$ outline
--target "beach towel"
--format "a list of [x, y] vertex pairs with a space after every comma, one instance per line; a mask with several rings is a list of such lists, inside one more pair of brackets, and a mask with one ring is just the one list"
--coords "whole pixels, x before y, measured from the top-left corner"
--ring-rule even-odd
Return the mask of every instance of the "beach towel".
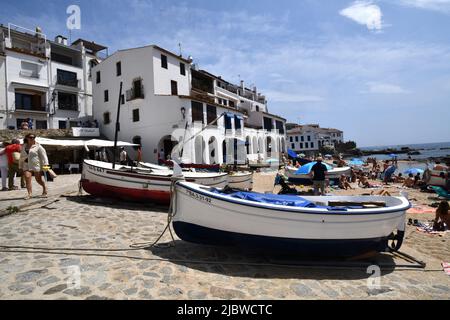
[[443, 236], [445, 235], [446, 231], [437, 231], [433, 230], [433, 226], [431, 223], [427, 223], [419, 222], [416, 225], [416, 230], [420, 232], [432, 235], [436, 235]]
[[450, 263], [446, 262], [442, 262], [442, 266], [445, 273], [450, 276]]
[[413, 205], [413, 207], [408, 210], [407, 213], [412, 214], [418, 214], [431, 213], [435, 213], [436, 209], [425, 205]]

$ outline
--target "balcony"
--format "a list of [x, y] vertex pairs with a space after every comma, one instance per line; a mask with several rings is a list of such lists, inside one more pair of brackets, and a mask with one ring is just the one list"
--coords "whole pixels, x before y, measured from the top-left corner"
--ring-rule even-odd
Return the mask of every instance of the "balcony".
[[81, 80], [79, 79], [66, 79], [57, 77], [56, 85], [61, 86], [70, 87], [72, 88], [81, 89]]
[[45, 107], [45, 106], [32, 105], [30, 106], [25, 106], [16, 103], [15, 106], [15, 111], [19, 112], [23, 112], [42, 113], [48, 113], [48, 111]]
[[144, 99], [144, 87], [145, 86], [141, 85], [126, 91], [126, 101], [129, 101], [137, 99]]

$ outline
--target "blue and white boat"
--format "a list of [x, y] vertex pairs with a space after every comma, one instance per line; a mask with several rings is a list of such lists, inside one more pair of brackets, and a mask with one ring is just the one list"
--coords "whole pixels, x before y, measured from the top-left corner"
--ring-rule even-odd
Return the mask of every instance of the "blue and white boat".
[[173, 213], [173, 226], [176, 233], [182, 240], [208, 245], [227, 245], [267, 251], [286, 252], [314, 256], [330, 256], [349, 257], [372, 251], [382, 252], [388, 250], [388, 243], [390, 239], [396, 240], [395, 251], [400, 248], [404, 234], [406, 210], [410, 208], [410, 202], [403, 197], [369, 196], [300, 196], [265, 194], [250, 192], [239, 192], [225, 193], [218, 189], [182, 181], [177, 181], [172, 199]]
[[[297, 184], [309, 185], [313, 183], [310, 175], [311, 167], [316, 163], [314, 162], [303, 165], [299, 168], [288, 166], [285, 169], [285, 174], [288, 178], [290, 182]], [[338, 183], [339, 179], [342, 174], [349, 177], [351, 176], [351, 167], [334, 167], [328, 164], [324, 164], [327, 166], [328, 170], [326, 173], [326, 178], [334, 182], [334, 183]]]

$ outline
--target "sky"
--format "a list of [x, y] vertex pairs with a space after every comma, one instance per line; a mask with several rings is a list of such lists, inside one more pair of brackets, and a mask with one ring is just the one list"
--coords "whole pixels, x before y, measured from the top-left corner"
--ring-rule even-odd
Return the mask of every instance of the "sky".
[[375, 0], [371, 1], [321, 0], [233, 0], [221, 1], [199, 0], [182, 1], [172, 0], [95, 0], [83, 1], [46, 0], [44, 5], [41, 1], [0, 1], [0, 23], [11, 23], [32, 29], [39, 25], [48, 38], [61, 34], [69, 37], [66, 21], [70, 15], [66, 11], [70, 5], [78, 5], [81, 12], [81, 28], [70, 32], [70, 39], [84, 38], [108, 46], [110, 55], [117, 50], [155, 44], [177, 53], [192, 57], [199, 67], [234, 83], [244, 80], [247, 87], [255, 87], [267, 97], [269, 112], [285, 117], [290, 122], [302, 124], [317, 123], [324, 127], [334, 127], [344, 131], [345, 139], [356, 141], [359, 147], [450, 141], [450, 0]]

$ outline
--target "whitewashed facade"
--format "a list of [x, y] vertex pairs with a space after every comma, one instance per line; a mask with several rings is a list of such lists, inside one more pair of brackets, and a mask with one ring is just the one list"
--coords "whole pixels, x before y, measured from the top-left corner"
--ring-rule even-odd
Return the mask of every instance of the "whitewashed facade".
[[[94, 117], [100, 124], [101, 133], [113, 140], [119, 99], [120, 82], [124, 83], [121, 101], [119, 140], [130, 141], [141, 144], [143, 160], [156, 163], [161, 156], [173, 156], [174, 145], [182, 146], [182, 161], [186, 163], [207, 164], [219, 164], [235, 161], [232, 152], [236, 144], [240, 151], [244, 150], [244, 155], [240, 154], [238, 162], [264, 160], [270, 157], [278, 158], [286, 149], [285, 122], [283, 118], [268, 113], [265, 98], [242, 86], [241, 91], [235, 90], [238, 86], [229, 87], [230, 91], [226, 89], [227, 82], [206, 72], [196, 70], [191, 61], [152, 44], [144, 47], [118, 51], [93, 68], [93, 99]], [[218, 122], [211, 126], [206, 126], [218, 118]], [[277, 125], [281, 132], [274, 131]]]
[[90, 74], [91, 67], [101, 61], [96, 50], [103, 50], [107, 48], [79, 39], [69, 46], [66, 38], [59, 36], [53, 41], [47, 39], [46, 35], [39, 31], [34, 31], [12, 25], [0, 27], [0, 53], [3, 57], [0, 61], [0, 70], [2, 74], [0, 91], [4, 91], [0, 95], [0, 125], [2, 129], [19, 129], [21, 123], [32, 118], [33, 129], [62, 129], [75, 126], [81, 121], [92, 118], [92, 84]]
[[332, 128], [322, 128], [317, 124], [310, 124], [308, 125], [298, 125], [287, 131], [288, 148], [300, 153], [311, 154], [317, 153], [321, 147], [326, 146], [334, 148], [336, 144], [344, 142], [344, 133], [340, 130]]

